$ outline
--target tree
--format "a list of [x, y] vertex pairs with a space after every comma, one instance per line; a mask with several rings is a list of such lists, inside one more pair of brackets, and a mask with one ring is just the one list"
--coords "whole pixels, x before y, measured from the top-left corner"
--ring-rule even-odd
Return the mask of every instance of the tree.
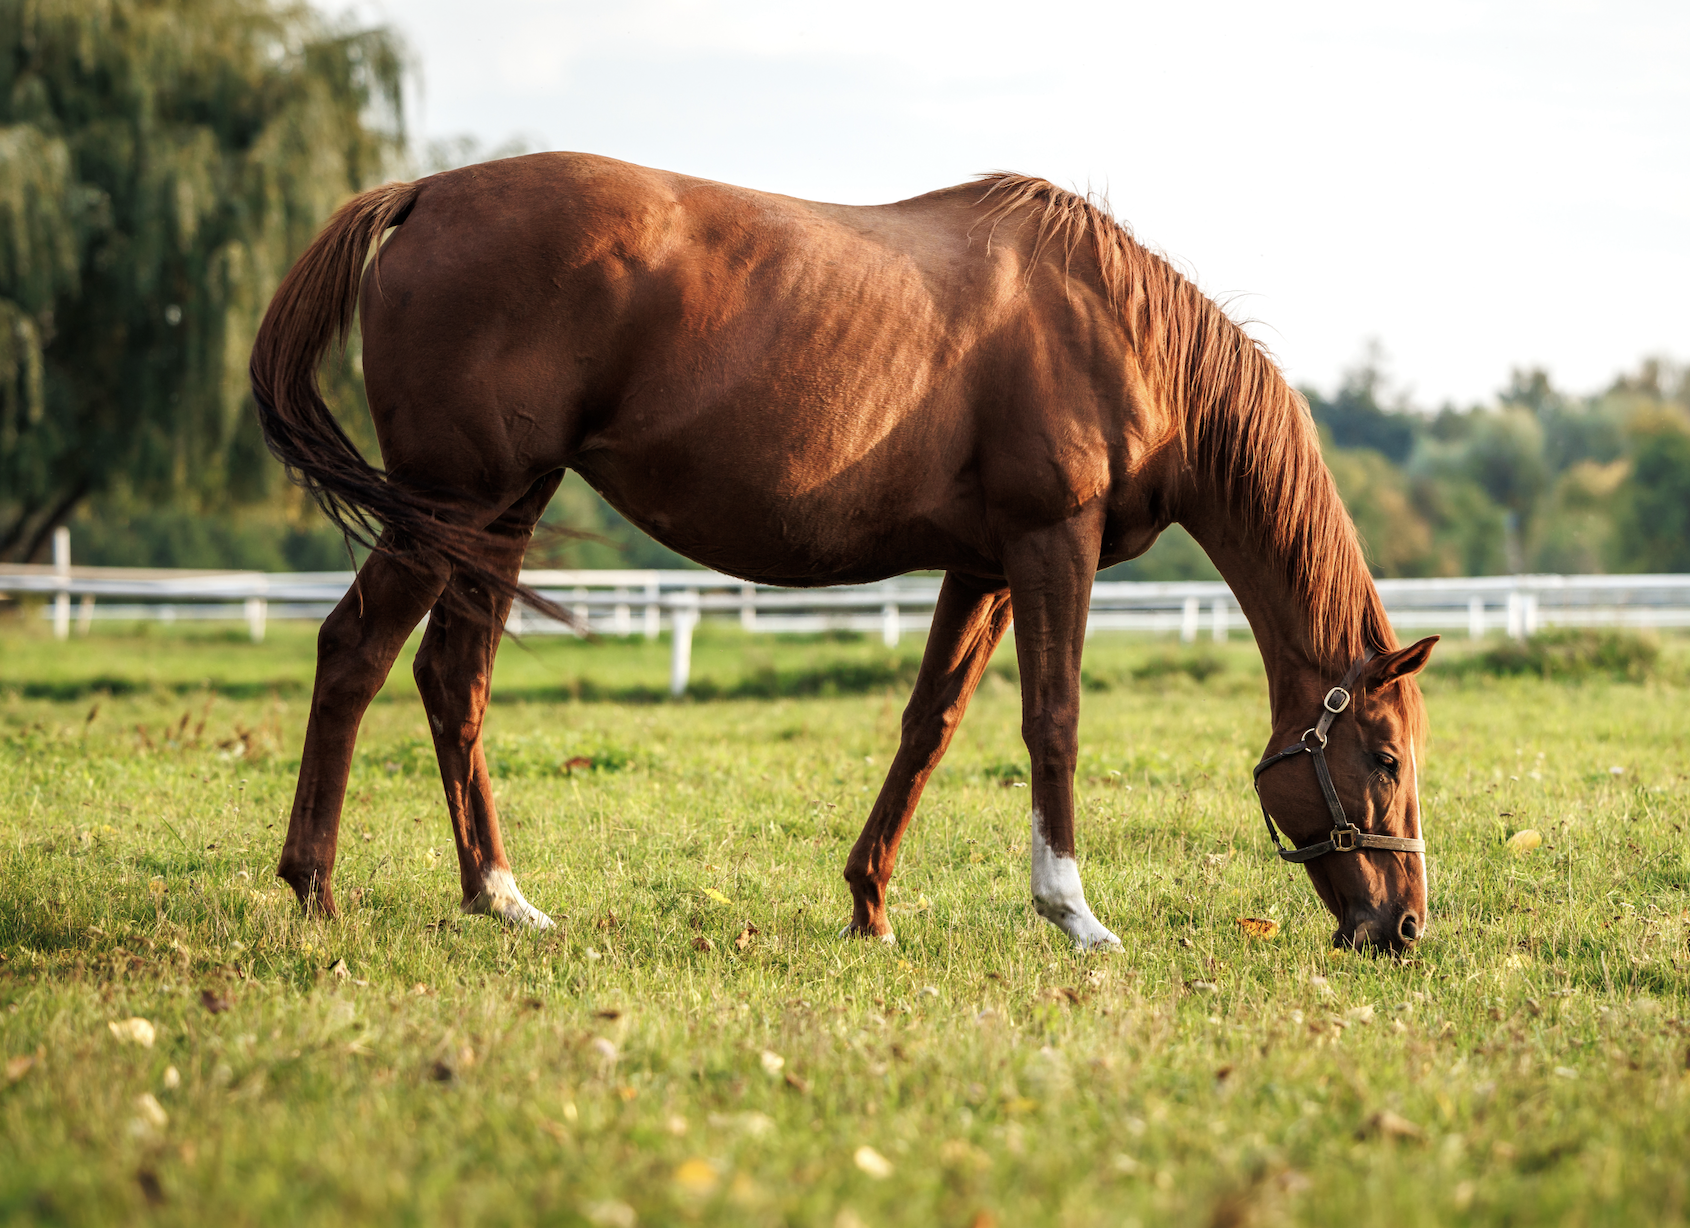
[[1690, 416], [1673, 406], [1640, 411], [1631, 423], [1632, 467], [1629, 480], [1620, 488], [1616, 532], [1622, 565], [1639, 572], [1690, 572]]
[[1345, 372], [1342, 384], [1334, 397], [1329, 400], [1313, 389], [1302, 389], [1316, 422], [1327, 431], [1333, 444], [1344, 449], [1365, 448], [1380, 453], [1395, 465], [1403, 464], [1414, 450], [1416, 438], [1425, 425], [1419, 415], [1399, 410], [1389, 411], [1381, 407], [1378, 399], [1385, 386], [1383, 349], [1375, 342], [1369, 346], [1360, 364]]
[[210, 510], [272, 494], [279, 473], [266, 456], [247, 399], [245, 360], [262, 311], [289, 263], [342, 198], [384, 178], [403, 153], [401, 49], [387, 30], [341, 28], [286, 0], [0, 0], [0, 557], [30, 559], [80, 502], [121, 484], [138, 499]]

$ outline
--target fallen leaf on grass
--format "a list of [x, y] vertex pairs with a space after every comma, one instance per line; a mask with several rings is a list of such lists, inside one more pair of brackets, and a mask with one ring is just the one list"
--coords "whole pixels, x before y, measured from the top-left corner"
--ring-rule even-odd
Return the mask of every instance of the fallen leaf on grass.
[[1265, 940], [1274, 938], [1280, 931], [1280, 926], [1278, 922], [1261, 918], [1241, 917], [1234, 920], [1247, 937]]
[[335, 979], [344, 980], [350, 978], [350, 970], [344, 958], [338, 958], [326, 969]]
[[168, 1123], [170, 1117], [151, 1093], [141, 1093], [134, 1102], [140, 1120], [144, 1121], [148, 1127], [161, 1131]]
[[707, 1194], [715, 1189], [720, 1179], [714, 1167], [705, 1160], [696, 1157], [687, 1160], [677, 1167], [673, 1176], [675, 1183], [686, 1193], [698, 1195]]
[[857, 1168], [872, 1178], [882, 1180], [891, 1176], [895, 1168], [888, 1159], [871, 1146], [864, 1145], [858, 1147], [853, 1155], [853, 1162]]
[[37, 1059], [35, 1055], [20, 1055], [8, 1059], [4, 1068], [6, 1078], [8, 1082], [14, 1082], [22, 1078], [35, 1064]]
[[811, 1085], [804, 1078], [790, 1071], [786, 1071], [783, 1075], [786, 1085], [792, 1088], [801, 1094], [808, 1094]]
[[718, 890], [710, 887], [705, 887], [700, 889], [706, 897], [718, 903], [732, 905], [734, 901]]
[[456, 1072], [452, 1066], [442, 1060], [435, 1060], [430, 1069], [430, 1078], [434, 1081], [445, 1084], [455, 1083], [457, 1077]]
[[200, 1003], [205, 1010], [214, 1015], [224, 1013], [230, 1009], [230, 1003], [211, 989], [203, 989], [200, 995]]
[[1524, 829], [1517, 832], [1506, 841], [1505, 847], [1516, 856], [1522, 856], [1539, 847], [1542, 843], [1542, 833], [1535, 829]]
[[1219, 985], [1215, 982], [1204, 980], [1194, 980], [1187, 983], [1187, 987], [1195, 992], [1204, 993], [1215, 993], [1219, 991]]
[[760, 933], [756, 926], [747, 922], [735, 938], [734, 943], [735, 947], [742, 951], [749, 946], [754, 936]]
[[109, 1022], [108, 1027], [114, 1037], [122, 1043], [133, 1043], [145, 1048], [151, 1048], [155, 1041], [156, 1035], [154, 1027], [148, 1020], [140, 1017], [132, 1017], [126, 1020]]
[[760, 1064], [765, 1073], [771, 1077], [778, 1076], [785, 1066], [785, 1060], [781, 1055], [769, 1050], [763, 1050], [760, 1055]]
[[714, 951], [715, 947], [711, 939], [703, 935], [699, 935], [694, 937], [692, 944], [693, 950], [707, 953]]
[[1372, 1136], [1423, 1141], [1426, 1133], [1420, 1126], [1389, 1110], [1380, 1110], [1370, 1117], [1362, 1133], [1363, 1137]]

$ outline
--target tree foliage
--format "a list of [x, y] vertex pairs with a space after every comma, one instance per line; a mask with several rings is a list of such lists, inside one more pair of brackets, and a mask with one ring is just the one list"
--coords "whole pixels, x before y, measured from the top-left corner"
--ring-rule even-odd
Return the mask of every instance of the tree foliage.
[[345, 196], [384, 178], [403, 152], [400, 48], [386, 30], [341, 28], [301, 5], [262, 0], [4, 0], [0, 5], [0, 557], [30, 558], [73, 507], [91, 496], [120, 490], [143, 502], [207, 512], [274, 494], [276, 478], [249, 410], [245, 359], [264, 306], [292, 259]]
[[[1690, 371], [1653, 358], [1597, 396], [1576, 397], [1557, 390], [1542, 370], [1518, 371], [1494, 405], [1424, 414], [1402, 404], [1386, 410], [1377, 404], [1384, 377], [1371, 368], [1352, 373], [1333, 401], [1307, 392], [1327, 448], [1328, 460], [1369, 552], [1370, 562], [1379, 576], [1471, 575], [1516, 572], [1690, 571]], [[1347, 420], [1333, 408], [1349, 405]]]

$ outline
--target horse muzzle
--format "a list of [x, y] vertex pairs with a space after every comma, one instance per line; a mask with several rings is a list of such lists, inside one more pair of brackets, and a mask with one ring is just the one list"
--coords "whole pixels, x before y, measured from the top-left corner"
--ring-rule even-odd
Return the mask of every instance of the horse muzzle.
[[1333, 947], [1375, 952], [1386, 951], [1397, 954], [1404, 952], [1425, 933], [1426, 918], [1410, 908], [1391, 914], [1367, 914], [1345, 919], [1333, 934]]

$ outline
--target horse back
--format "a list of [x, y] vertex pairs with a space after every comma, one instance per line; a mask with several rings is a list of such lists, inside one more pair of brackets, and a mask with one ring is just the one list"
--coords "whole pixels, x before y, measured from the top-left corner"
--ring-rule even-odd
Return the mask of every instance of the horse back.
[[825, 583], [887, 573], [919, 567], [991, 567], [995, 539], [1020, 522], [1061, 519], [1109, 493], [1136, 429], [1122, 382], [1131, 357], [1086, 260], [1041, 247], [1027, 227], [985, 213], [979, 185], [966, 185], [879, 207], [814, 203], [578, 154], [542, 154], [465, 168], [421, 181], [415, 206], [367, 274], [362, 306], [369, 397], [389, 468], [459, 483], [485, 500], [514, 499], [542, 473], [573, 466], [646, 531], [696, 559], [743, 575]]

